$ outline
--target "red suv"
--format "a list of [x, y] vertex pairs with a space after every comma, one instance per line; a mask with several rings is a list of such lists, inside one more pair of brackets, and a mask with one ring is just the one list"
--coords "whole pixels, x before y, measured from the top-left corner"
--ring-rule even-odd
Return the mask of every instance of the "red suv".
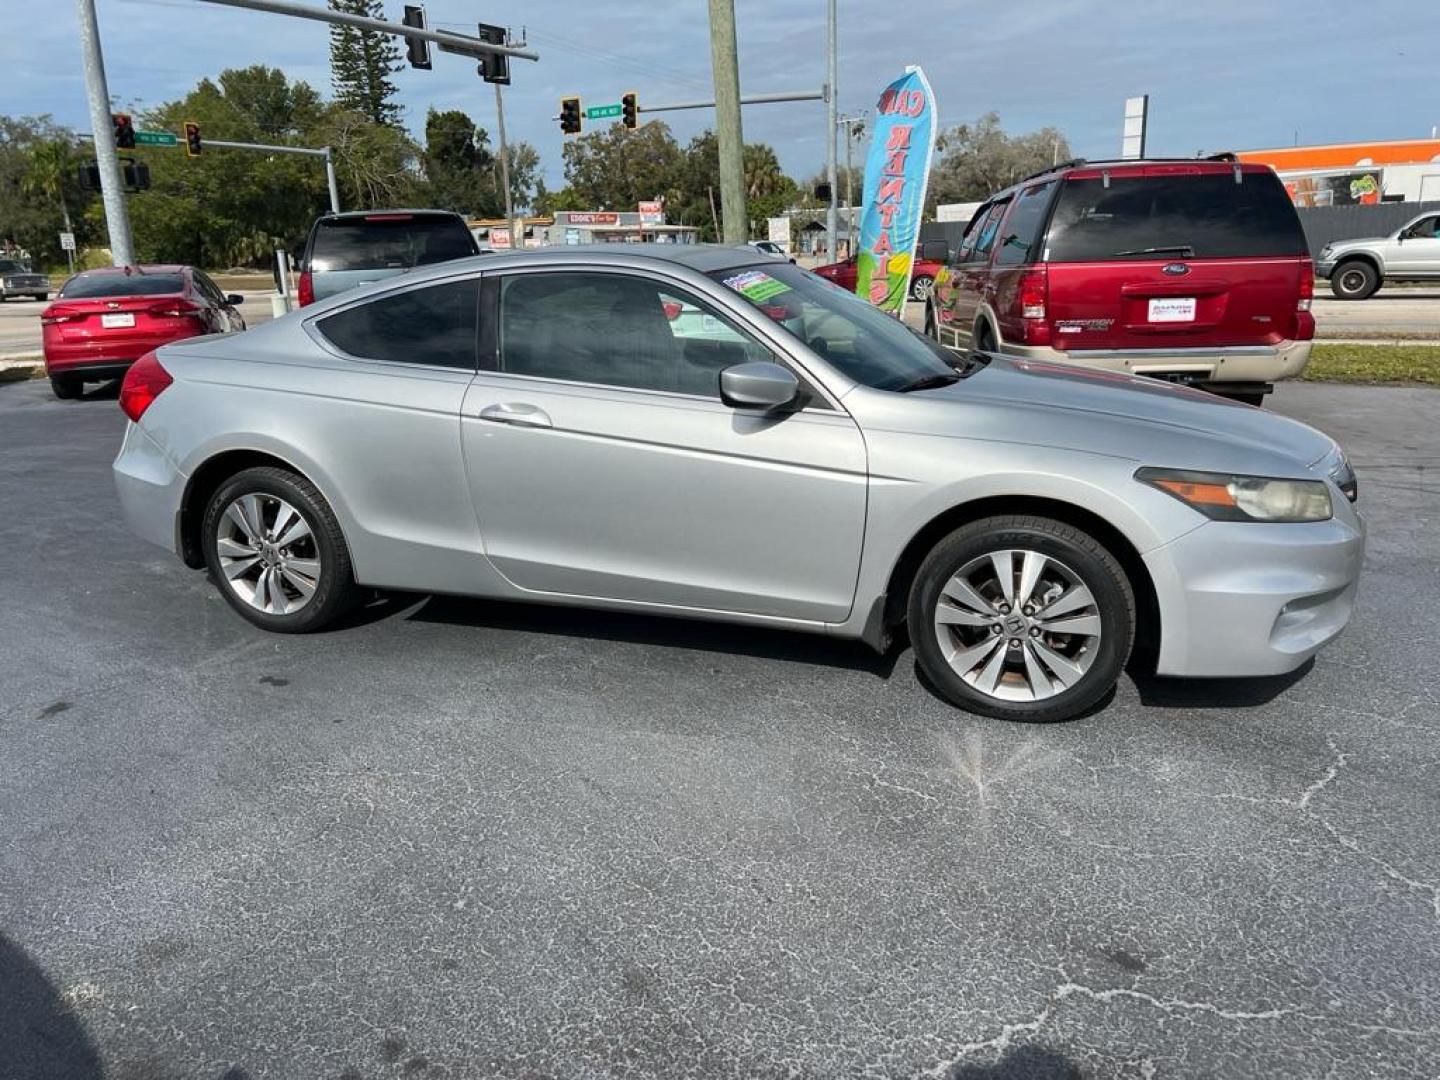
[[140, 265], [83, 271], [65, 282], [53, 303], [41, 313], [45, 365], [56, 397], [78, 398], [86, 382], [118, 377], [140, 356], [171, 341], [204, 334], [245, 330], [245, 321], [235, 309], [244, 299], [238, 294], [225, 295], [202, 270], [183, 265]]
[[1069, 162], [1028, 178], [988, 200], [972, 217], [957, 251], [939, 275], [926, 310], [926, 332], [948, 346], [1080, 364], [1192, 384], [1257, 405], [1276, 380], [1297, 376], [1307, 364], [1313, 339], [1313, 269], [1303, 231], [1293, 205], [1272, 168], [1221, 155], [1207, 159]]

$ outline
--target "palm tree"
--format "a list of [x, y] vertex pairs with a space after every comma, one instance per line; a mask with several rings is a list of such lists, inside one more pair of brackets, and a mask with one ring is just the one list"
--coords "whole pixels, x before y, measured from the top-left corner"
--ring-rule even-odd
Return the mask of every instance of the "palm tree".
[[65, 232], [74, 232], [64, 194], [66, 185], [73, 173], [75, 165], [75, 156], [71, 145], [63, 140], [51, 139], [39, 143], [30, 151], [30, 161], [21, 185], [25, 194], [59, 204]]
[[784, 175], [775, 152], [768, 144], [746, 144], [743, 151], [743, 166], [747, 198], [758, 198], [773, 194], [783, 185]]

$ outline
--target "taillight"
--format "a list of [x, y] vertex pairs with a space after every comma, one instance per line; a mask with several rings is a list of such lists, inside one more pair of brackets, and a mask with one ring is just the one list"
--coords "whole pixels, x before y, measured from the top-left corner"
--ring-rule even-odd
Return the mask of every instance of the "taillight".
[[1023, 344], [1042, 346], [1051, 344], [1051, 329], [1047, 320], [1048, 274], [1045, 266], [1035, 266], [1024, 271], [1019, 280], [1017, 289], [1023, 329]]
[[174, 381], [159, 361], [154, 351], [142, 355], [126, 372], [119, 394], [119, 405], [127, 417], [133, 422], [137, 422], [152, 403]]
[[308, 270], [301, 273], [298, 280], [297, 291], [298, 302], [301, 307], [314, 303], [315, 299], [312, 274]]
[[64, 311], [56, 311], [52, 309], [42, 313], [40, 320], [42, 326], [62, 324], [86, 319], [86, 313], [72, 313]]
[[192, 301], [181, 298], [170, 298], [154, 304], [146, 309], [148, 314], [159, 317], [191, 317], [198, 318], [202, 316], [203, 312], [201, 307]]
[[1302, 261], [1301, 268], [1300, 290], [1296, 308], [1297, 312], [1307, 312], [1311, 310], [1314, 292], [1314, 269], [1312, 261], [1307, 258]]

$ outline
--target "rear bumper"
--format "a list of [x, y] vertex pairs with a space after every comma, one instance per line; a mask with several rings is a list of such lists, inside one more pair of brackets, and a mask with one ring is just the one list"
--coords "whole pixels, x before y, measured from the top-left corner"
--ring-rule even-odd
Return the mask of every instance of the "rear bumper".
[[46, 364], [47, 374], [54, 376], [63, 375], [77, 379], [97, 381], [118, 378], [124, 375], [134, 361], [130, 360], [120, 361], [104, 361], [52, 364], [47, 360]]
[[1143, 557], [1155, 585], [1161, 614], [1161, 644], [1156, 672], [1162, 675], [1197, 677], [1275, 676], [1296, 669], [1341, 632], [1351, 616], [1364, 553], [1364, 524], [1346, 503], [1329, 522], [1300, 524], [1266, 524], [1210, 522]]
[[111, 339], [103, 335], [81, 340], [64, 340], [54, 327], [47, 327], [43, 340], [43, 349], [47, 371], [53, 374], [74, 372], [78, 374], [83, 370], [109, 368], [121, 372], [141, 356], [164, 345], [199, 335], [203, 331], [197, 326], [193, 332], [161, 337], [134, 337]]
[[1287, 340], [1273, 346], [1244, 346], [1211, 348], [1062, 350], [1045, 347], [1005, 344], [1003, 351], [1024, 358], [1155, 377], [1202, 386], [1239, 383], [1264, 384], [1299, 376], [1308, 363], [1314, 342]]
[[125, 522], [135, 534], [174, 553], [180, 550], [178, 530], [186, 477], [176, 469], [155, 441], [134, 423], [128, 423], [119, 453], [111, 466]]

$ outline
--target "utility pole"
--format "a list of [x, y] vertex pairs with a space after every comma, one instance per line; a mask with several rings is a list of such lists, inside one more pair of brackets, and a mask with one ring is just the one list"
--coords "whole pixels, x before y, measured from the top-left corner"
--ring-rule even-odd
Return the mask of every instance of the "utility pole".
[[827, 0], [827, 61], [826, 94], [827, 110], [826, 125], [827, 181], [830, 191], [826, 219], [828, 254], [831, 259], [835, 260], [838, 239], [837, 218], [837, 170], [835, 141], [837, 133], [838, 32], [837, 25], [836, 0]]
[[[496, 100], [500, 170], [503, 192], [506, 227], [510, 235], [512, 248], [516, 245], [515, 228], [513, 215], [506, 132], [501, 84], [497, 82], [494, 86]], [[523, 235], [520, 239], [520, 245], [523, 246]]]
[[340, 207], [336, 174], [334, 166], [332, 147], [326, 146], [324, 150], [324, 160], [331, 211], [337, 215], [340, 211]]
[[135, 263], [134, 252], [115, 139], [108, 87], [105, 74], [94, 0], [77, 0], [78, 19], [81, 33], [83, 62], [96, 156], [102, 192], [102, 198], [113, 262], [117, 267]]
[[854, 255], [856, 243], [856, 216], [854, 212], [852, 147], [857, 134], [863, 131], [867, 115], [863, 114], [839, 118], [838, 123], [845, 127], [846, 206], [848, 211], [847, 232], [848, 255]]
[[737, 47], [733, 0], [709, 0], [710, 36], [718, 147], [723, 242], [728, 245], [742, 245], [748, 240], [748, 216], [746, 207], [743, 165], [743, 151]]

